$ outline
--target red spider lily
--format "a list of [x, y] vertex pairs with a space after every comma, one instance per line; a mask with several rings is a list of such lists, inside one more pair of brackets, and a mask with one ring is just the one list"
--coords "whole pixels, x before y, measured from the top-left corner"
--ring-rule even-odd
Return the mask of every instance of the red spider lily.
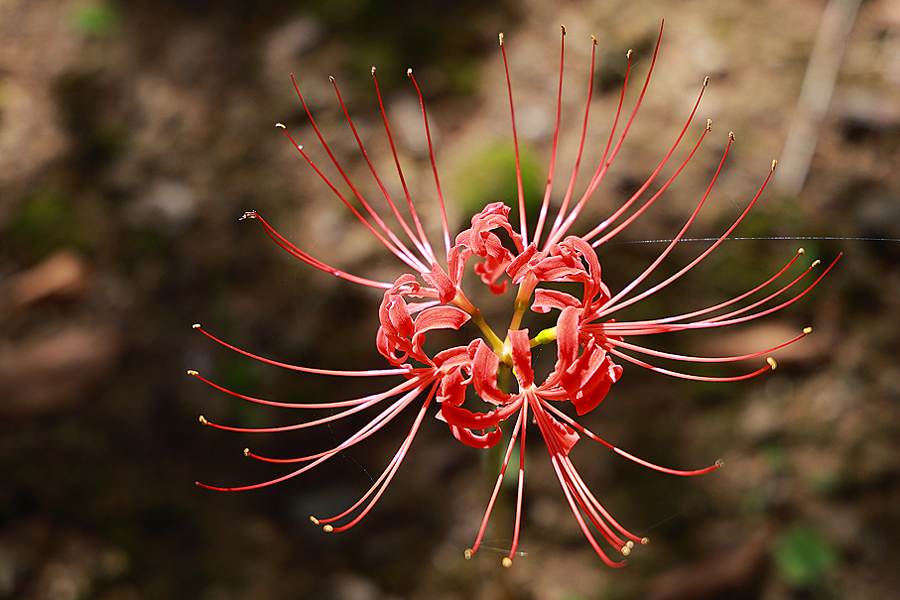
[[[351, 194], [345, 196], [291, 137], [287, 136], [324, 183], [341, 199], [366, 228], [410, 269], [392, 282], [374, 280], [337, 269], [309, 255], [278, 233], [254, 210], [241, 218], [258, 220], [276, 243], [303, 262], [348, 281], [384, 290], [375, 345], [392, 368], [363, 371], [325, 370], [285, 364], [236, 348], [194, 325], [211, 339], [246, 356], [295, 371], [342, 377], [401, 376], [402, 382], [385, 391], [350, 400], [319, 403], [289, 404], [249, 397], [226, 389], [192, 371], [188, 372], [225, 393], [259, 404], [300, 409], [336, 409], [331, 416], [288, 426], [258, 429], [232, 427], [199, 420], [215, 428], [243, 432], [277, 432], [303, 429], [335, 421], [378, 406], [381, 411], [356, 433], [329, 450], [297, 458], [269, 458], [245, 450], [246, 455], [262, 461], [297, 465], [296, 469], [276, 479], [242, 487], [226, 488], [197, 484], [210, 489], [234, 491], [260, 488], [298, 476], [376, 433], [412, 403], [420, 406], [414, 424], [381, 476], [355, 504], [333, 518], [310, 518], [329, 532], [352, 528], [372, 509], [397, 471], [432, 403], [456, 439], [474, 448], [490, 448], [502, 441], [502, 423], [514, 417], [505, 456], [476, 540], [465, 556], [470, 557], [478, 550], [514, 448], [519, 443], [518, 490], [513, 545], [502, 563], [509, 567], [517, 551], [524, 479], [524, 452], [529, 416], [540, 430], [566, 499], [582, 531], [598, 555], [611, 567], [625, 565], [610, 559], [597, 541], [597, 533], [624, 556], [638, 543], [647, 542], [620, 525], [599, 503], [568, 457], [582, 435], [641, 465], [668, 474], [687, 476], [706, 473], [723, 466], [721, 461], [703, 469], [687, 471], [671, 469], [644, 461], [604, 441], [563, 410], [568, 402], [578, 417], [595, 409], [624, 371], [614, 358], [680, 378], [702, 381], [736, 381], [754, 377], [776, 366], [771, 356], [742, 375], [711, 377], [666, 369], [647, 362], [660, 358], [692, 363], [722, 363], [760, 358], [811, 333], [809, 328], [777, 346], [737, 356], [699, 357], [662, 352], [634, 343], [637, 336], [732, 325], [760, 318], [796, 302], [815, 286], [836, 261], [810, 283], [806, 278], [818, 261], [785, 283], [781, 279], [803, 253], [802, 249], [774, 276], [730, 300], [679, 315], [641, 321], [615, 321], [616, 312], [657, 293], [686, 274], [728, 238], [762, 194], [776, 163], [743, 213], [699, 255], [663, 281], [634, 294], [681, 240], [710, 194], [734, 138], [730, 135], [721, 161], [696, 208], [656, 260], [615, 295], [604, 285], [596, 249], [628, 226], [660, 197], [691, 159], [710, 130], [710, 121], [673, 175], [651, 197], [644, 196], [687, 133], [707, 84], [706, 80], [680, 134], [646, 182], [608, 218], [580, 236], [569, 233], [618, 154], [646, 92], [659, 49], [659, 39], [643, 86], [627, 120], [622, 111], [630, 69], [631, 53], [617, 109], [601, 159], [580, 198], [574, 192], [588, 130], [594, 67], [593, 54], [582, 132], [571, 177], [551, 223], [550, 215], [559, 131], [565, 40], [563, 27], [556, 125], [547, 186], [534, 232], [528, 230], [520, 167], [513, 97], [506, 68], [517, 170], [519, 226], [509, 223], [510, 206], [493, 203], [471, 218], [471, 227], [451, 239], [424, 103], [412, 71], [407, 72], [419, 95], [441, 218], [443, 246], [439, 256], [427, 237], [402, 173], [373, 67], [372, 74], [388, 140], [405, 197], [403, 210], [386, 190], [350, 118], [333, 78], [332, 83], [355, 139], [396, 225], [388, 225], [338, 163], [295, 82], [295, 88], [321, 144]], [[474, 271], [495, 295], [505, 293], [510, 284], [515, 287], [512, 318], [505, 332], [491, 327], [462, 288], [467, 263], [474, 259]], [[458, 329], [470, 321], [481, 331], [469, 344], [429, 354], [422, 345], [431, 330]], [[556, 342], [556, 367], [542, 382], [535, 381], [531, 348]], [[528, 311], [558, 314], [555, 325], [533, 334], [521, 325]], [[516, 389], [505, 389], [498, 381], [499, 372], [513, 373]], [[475, 395], [491, 407], [486, 411], [472, 410], [466, 399]], [[580, 293], [564, 292], [546, 285], [562, 283]], [[500, 42], [505, 67], [506, 52], [501, 33]], [[620, 118], [626, 122], [617, 135]]]

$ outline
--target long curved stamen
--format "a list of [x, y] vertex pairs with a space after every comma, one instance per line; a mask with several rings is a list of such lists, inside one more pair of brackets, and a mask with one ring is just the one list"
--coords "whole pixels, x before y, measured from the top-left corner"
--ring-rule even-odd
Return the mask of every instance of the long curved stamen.
[[[544, 224], [548, 211], [552, 189], [557, 155], [562, 105], [563, 76], [564, 72], [565, 43], [566, 30], [564, 24], [561, 28], [560, 56], [559, 79], [557, 99], [557, 105], [555, 125], [551, 153], [550, 163], [544, 197], [542, 202], [533, 240], [534, 244], [539, 244]], [[591, 73], [593, 78], [593, 63]]]
[[[646, 190], [654, 180], [672, 155], [684, 136], [695, 115], [709, 81], [708, 77], [704, 79], [703, 85], [693, 108], [682, 130], [674, 143], [653, 172], [637, 191], [611, 216], [582, 237], [587, 241], [590, 241], [594, 236], [598, 235], [628, 209]], [[711, 129], [712, 121], [708, 119], [706, 128], [687, 157], [676, 171], [654, 195], [637, 210], [619, 225], [607, 234], [591, 243], [594, 248], [598, 247], [628, 226], [658, 199], [674, 181], [693, 157], [706, 135]]]
[[[371, 71], [375, 87], [384, 126], [400, 181], [407, 201], [407, 205], [418, 235], [418, 245], [424, 255], [428, 258], [427, 262], [432, 263], [438, 263], [437, 258], [429, 241], [420, 220], [418, 213], [415, 208], [405, 177], [402, 170], [392, 135], [388, 124], [386, 112], [377, 79], [376, 74], [376, 68], [373, 66]], [[405, 221], [401, 220], [405, 227]]]
[[306, 152], [302, 145], [298, 144], [287, 131], [284, 125], [279, 123], [275, 125], [282, 129], [301, 155], [320, 178], [345, 205], [358, 220], [387, 248], [396, 256], [411, 268], [419, 272], [428, 272], [430, 269], [415, 257], [405, 246], [396, 244], [391, 240], [397, 237], [390, 232], [351, 181], [321, 137], [323, 144], [332, 161], [353, 193], [364, 208], [382, 229], [387, 231], [388, 238], [376, 229], [350, 202], [337, 188], [333, 182], [324, 174]]
[[503, 33], [499, 33], [499, 43], [501, 50], [506, 78], [510, 109], [516, 172], [517, 193], [520, 228], [519, 232], [526, 245], [528, 239], [526, 214], [524, 196], [524, 190], [522, 178], [520, 155], [512, 90]]
[[[573, 196], [583, 154], [594, 87], [594, 76], [597, 41], [596, 37], [592, 36], [592, 48], [589, 83], [580, 141], [569, 183], [564, 197], [550, 231], [549, 239], [544, 248], [549, 247], [550, 240], [562, 238], [556, 234], [561, 226]], [[627, 66], [614, 119], [603, 155], [599, 162], [603, 163], [608, 155], [623, 106], [632, 63], [632, 51], [630, 50], [626, 53], [627, 61]]]
[[[647, 277], [671, 250], [677, 242], [670, 243], [657, 260], [635, 280], [610, 300], [603, 310], [599, 311], [598, 318], [601, 318], [607, 314], [633, 304], [663, 289], [684, 275], [705, 258], [727, 238], [747, 215], [760, 197], [771, 178], [777, 163], [773, 161], [771, 170], [757, 193], [745, 209], [724, 233], [700, 255], [680, 270], [662, 282], [627, 300], [620, 300], [628, 293], [641, 281]], [[726, 151], [720, 164], [706, 192], [697, 208], [676, 239], [680, 239], [695, 217], [700, 208], [707, 198], [720, 172], [728, 150], [726, 146]], [[729, 141], [733, 140], [733, 134], [729, 134]]]
[[285, 250], [297, 258], [309, 265], [350, 282], [378, 289], [390, 289], [391, 283], [374, 280], [354, 275], [335, 268], [315, 258], [301, 250], [280, 235], [255, 211], [247, 211], [238, 220], [255, 219], [262, 223], [269, 237]]
[[433, 147], [433, 142], [424, 101], [421, 91], [410, 67], [407, 71], [407, 75], [412, 81], [417, 92], [424, 124], [429, 151], [429, 156], [435, 182], [437, 196], [441, 215], [441, 221], [445, 248], [445, 252], [449, 255], [451, 245], [448, 221], [445, 204], [441, 188]]
[[[751, 314], [738, 317], [733, 316], [741, 314], [747, 310], [741, 309], [702, 321], [675, 325], [667, 324], [660, 325], [655, 331], [651, 330], [654, 326], [654, 322], [648, 322], [647, 326], [635, 331], [627, 330], [628, 322], [622, 322], [621, 334], [614, 323], [609, 323], [610, 330], [622, 335], [639, 335], [653, 333], [658, 333], [728, 326], [754, 320], [781, 310], [798, 301], [817, 285], [842, 257], [841, 252], [817, 278], [804, 289], [789, 299], [779, 304]], [[760, 304], [766, 302], [780, 294], [784, 290], [780, 290], [745, 309], [755, 308]], [[811, 267], [817, 266], [820, 261], [815, 261]], [[796, 280], [788, 285], [793, 285]]]
[[812, 332], [812, 328], [805, 328], [801, 333], [786, 341], [761, 351], [740, 355], [721, 357], [700, 357], [660, 351], [612, 338], [607, 338], [607, 343], [611, 346], [628, 350], [655, 357], [686, 362], [707, 363], [721, 363], [742, 361], [768, 355], [801, 339]]
[[321, 409], [330, 409], [354, 407], [376, 401], [402, 393], [419, 384], [419, 379], [409, 379], [387, 391], [358, 398], [341, 401], [314, 403], [291, 403], [267, 400], [238, 393], [213, 382], [194, 370], [188, 370], [187, 374], [193, 376], [216, 389], [234, 397], [257, 404], [279, 408], [316, 410]]
[[277, 361], [260, 356], [234, 346], [218, 338], [207, 331], [197, 322], [192, 327], [215, 342], [240, 354], [259, 361], [286, 369], [307, 373], [325, 375], [329, 375], [345, 377], [368, 377], [398, 375], [403, 375], [415, 372], [417, 369], [407, 369], [401, 368], [359, 371], [322, 369], [318, 368], [306, 367], [294, 365]]
[[[785, 266], [762, 283], [743, 293], [730, 299], [717, 304], [690, 312], [663, 318], [644, 321], [634, 321], [628, 322], [633, 325], [651, 324], [655, 325], [694, 319], [699, 316], [715, 312], [737, 303], [765, 288], [782, 276], [806, 251], [801, 247]], [[807, 270], [793, 281], [779, 290], [775, 295], [785, 292], [798, 281], [806, 275], [813, 266], [811, 265]], [[754, 303], [735, 312], [734, 314], [755, 308]], [[768, 296], [763, 303], [774, 297]]]
[[[517, 437], [520, 431], [524, 431], [525, 425], [523, 418], [523, 411], [519, 411], [519, 415], [516, 424], [513, 428], [510, 436], [510, 440], [505, 454], [503, 462], [485, 512], [477, 535], [472, 547], [466, 550], [464, 554], [466, 559], [471, 559], [477, 551], [481, 544], [487, 525], [489, 518], [498, 495]], [[518, 402], [522, 402], [521, 398]]]
[[374, 434], [392, 420], [413, 400], [419, 392], [415, 391], [408, 393], [386, 409], [359, 431], [348, 438], [340, 444], [329, 450], [305, 457], [294, 459], [272, 459], [253, 454], [247, 449], [243, 452], [246, 456], [267, 462], [284, 463], [313, 461], [302, 467], [280, 477], [260, 483], [236, 487], [219, 487], [197, 482], [197, 486], [216, 491], [244, 491], [266, 487], [291, 479], [314, 468], [330, 458]]
[[656, 471], [668, 474], [680, 476], [693, 476], [705, 474], [720, 468], [724, 466], [724, 461], [719, 460], [711, 466], [695, 470], [680, 470], [664, 467], [639, 458], [613, 445], [601, 438], [585, 427], [551, 404], [547, 403], [544, 407], [569, 425], [591, 439], [601, 444], [620, 455], [636, 463]]
[[664, 24], [664, 20], [660, 28], [659, 36], [644, 84], [630, 116], [615, 146], [608, 157], [604, 156], [582, 197], [553, 236], [548, 240], [548, 244], [557, 242], [570, 228], [605, 176], [622, 146], [627, 135], [641, 105], [650, 81], [651, 76], [655, 66], [661, 41]]
[[[563, 464], [569, 460], [553, 432], [553, 428], [550, 424], [541, 402], [537, 402], [533, 408], [534, 417], [542, 433], [551, 458], [551, 462], [565, 496], [574, 516], [587, 540], [598, 555], [608, 566], [616, 568], [624, 566], [626, 561], [615, 562], [610, 559], [599, 545], [590, 529], [582, 517], [580, 507], [588, 512], [587, 504], [582, 496], [576, 491]], [[625, 541], [620, 539], [601, 519], [594, 520], [593, 515], [589, 515], [605, 539], [616, 545], [625, 546]]]
[[[411, 241], [429, 264], [435, 262], [433, 255], [429, 254], [411, 230], [405, 220], [400, 214], [377, 172], [365, 148], [340, 94], [335, 80], [332, 76], [330, 79], [345, 116], [360, 150], [381, 192], [400, 225]], [[393, 232], [373, 210], [368, 210], [378, 225], [398, 247], [403, 249], [409, 256], [411, 253]], [[419, 263], [424, 268], [425, 264]]]
[[770, 359], [768, 366], [761, 367], [754, 371], [734, 376], [703, 376], [684, 373], [667, 369], [650, 364], [622, 352], [614, 348], [609, 348], [608, 352], [622, 359], [652, 371], [678, 378], [695, 381], [710, 382], [732, 382], [746, 380], [760, 375], [775, 368], [774, 360]]
[[[431, 389], [411, 428], [397, 452], [379, 478], [361, 498], [349, 508], [343, 512], [333, 517], [325, 519], [320, 519], [310, 516], [312, 523], [321, 524], [326, 532], [340, 532], [349, 529], [355, 525], [370, 512], [390, 483], [406, 455], [427, 411], [433, 400], [436, 388]], [[372, 493], [376, 492], [371, 500], [359, 514], [347, 523], [336, 528], [330, 524], [351, 514], [358, 509]]]

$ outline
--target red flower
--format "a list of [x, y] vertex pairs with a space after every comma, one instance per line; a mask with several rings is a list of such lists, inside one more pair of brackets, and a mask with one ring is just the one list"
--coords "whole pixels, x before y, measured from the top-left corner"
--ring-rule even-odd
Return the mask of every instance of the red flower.
[[[245, 355], [278, 366], [308, 373], [348, 377], [401, 376], [403, 381], [384, 392], [346, 401], [300, 404], [273, 402], [234, 393], [190, 371], [208, 384], [234, 396], [265, 405], [303, 409], [336, 409], [331, 416], [284, 427], [251, 429], [214, 424], [200, 416], [201, 423], [232, 431], [288, 431], [326, 424], [380, 405], [381, 411], [354, 435], [329, 450], [298, 458], [282, 459], [263, 457], [246, 450], [245, 455], [264, 461], [301, 466], [276, 480], [235, 488], [204, 487], [221, 490], [246, 490], [270, 485], [301, 474], [377, 432], [408, 406], [419, 401], [418, 414], [412, 428], [377, 481], [352, 507], [334, 517], [312, 520], [329, 532], [351, 528], [374, 506], [396, 472], [432, 403], [456, 439], [477, 449], [495, 446], [503, 437], [502, 424], [514, 416], [504, 460], [473, 548], [466, 551], [467, 558], [477, 552], [515, 444], [519, 442], [518, 498], [512, 548], [502, 564], [509, 566], [517, 549], [524, 479], [524, 452], [528, 420], [537, 425], [566, 498], [582, 531], [598, 555], [611, 567], [625, 564], [609, 559], [595, 537], [597, 532], [616, 550], [627, 556], [635, 543], [646, 543], [614, 520], [591, 492], [568, 456], [582, 435], [637, 463], [670, 475], [698, 475], [721, 467], [721, 461], [701, 470], [683, 471], [657, 466], [618, 449], [579, 424], [565, 409], [567, 403], [578, 417], [597, 407], [624, 372], [617, 359], [680, 378], [707, 381], [735, 381], [753, 377], [775, 367], [774, 359], [739, 376], [709, 377], [661, 368], [646, 361], [658, 358], [707, 363], [742, 361], [762, 357], [809, 334], [809, 329], [775, 347], [727, 357], [695, 357], [657, 351], [634, 342], [637, 336], [738, 324], [770, 314], [798, 300], [820, 281], [834, 263], [810, 283], [801, 283], [818, 261], [785, 284], [776, 283], [802, 254], [802, 249], [774, 276], [731, 300], [679, 315], [643, 321], [616, 321], [612, 318], [620, 310], [660, 291], [695, 267], [731, 234], [766, 188], [771, 172], [741, 216], [697, 257], [664, 281], [633, 294], [684, 236], [712, 189], [734, 137], [730, 136], [721, 162], [693, 214], [655, 261], [622, 290], [612, 294], [603, 281], [596, 248], [611, 239], [650, 207], [679, 175], [710, 130], [709, 121], [683, 163], [655, 194], [645, 199], [644, 194], [680, 144], [696, 112], [706, 81], [682, 131], [646, 183], [610, 217], [580, 236], [571, 234], [574, 223], [615, 159], [640, 106], [656, 61], [658, 42], [645, 83], [626, 124], [616, 139], [628, 73], [604, 154], [580, 199], [574, 193], [586, 136], [593, 84], [593, 57], [582, 134], [572, 174], [551, 226], [549, 222], [559, 126], [559, 106], [547, 187], [534, 233], [528, 231], [520, 173], [517, 228], [509, 222], [510, 206], [493, 203], [471, 218], [471, 226], [451, 240], [424, 104], [419, 94], [442, 221], [443, 250], [437, 253], [427, 238], [403, 177], [373, 69], [372, 73], [387, 135], [406, 200], [407, 219], [383, 185], [346, 111], [347, 121], [398, 228], [390, 228], [340, 167], [298, 89], [298, 94], [322, 146], [361, 207], [360, 211], [316, 165], [299, 144], [294, 144], [321, 179], [389, 250], [411, 269], [392, 282], [374, 280], [339, 270], [309, 255], [279, 234], [255, 211], [242, 216], [258, 220], [277, 244], [304, 262], [348, 281], [384, 290], [375, 344], [392, 368], [366, 371], [324, 370], [288, 365], [235, 348], [194, 325], [208, 337]], [[510, 325], [504, 330], [493, 330], [463, 290], [463, 276], [470, 259], [475, 273], [494, 294], [504, 294], [510, 284], [516, 288]], [[468, 345], [448, 348], [431, 355], [422, 347], [428, 332], [438, 329], [459, 329], [470, 321], [481, 331]], [[531, 348], [556, 342], [556, 367], [542, 382], [535, 381]], [[521, 325], [528, 311], [557, 314], [556, 325], [533, 334]], [[470, 409], [465, 401], [470, 390], [491, 408], [485, 412]], [[497, 380], [501, 370], [514, 374], [515, 388], [506, 390]], [[564, 292], [546, 284], [575, 284], [576, 293]], [[515, 141], [515, 115], [510, 87], [510, 108]], [[506, 56], [501, 33], [500, 41], [505, 65]], [[339, 102], [344, 105], [332, 78]]]

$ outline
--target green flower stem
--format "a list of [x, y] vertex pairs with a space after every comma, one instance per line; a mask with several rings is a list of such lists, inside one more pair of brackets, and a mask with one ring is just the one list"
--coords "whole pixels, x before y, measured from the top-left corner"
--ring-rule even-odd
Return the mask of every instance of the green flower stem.
[[532, 348], [537, 346], [554, 342], [557, 338], [557, 327], [553, 327], [545, 329], [540, 332], [531, 340], [530, 345]]
[[523, 317], [528, 308], [532, 294], [538, 283], [534, 275], [530, 274], [520, 283], [514, 303], [514, 313], [509, 328], [511, 330], [519, 330]]
[[456, 296], [451, 303], [469, 314], [471, 320], [482, 332], [494, 351], [499, 355], [503, 352], [504, 345], [503, 341], [499, 338], [487, 324], [480, 311], [468, 299], [459, 289]]

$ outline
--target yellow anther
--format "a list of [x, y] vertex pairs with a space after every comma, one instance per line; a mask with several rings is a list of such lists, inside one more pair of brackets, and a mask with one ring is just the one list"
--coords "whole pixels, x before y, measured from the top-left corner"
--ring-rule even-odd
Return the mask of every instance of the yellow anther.
[[776, 168], [777, 164], [777, 159], [773, 159], [771, 169], [773, 172]]
[[502, 566], [506, 568], [507, 568], [511, 567], [513, 563], [512, 559], [508, 557], [504, 557], [501, 562]]
[[815, 267], [819, 265], [821, 262], [821, 260], [817, 259], [812, 263], [811, 267]]
[[309, 515], [309, 519], [313, 524], [318, 525], [319, 525], [319, 520], [315, 517], [311, 515], [310, 517]]
[[500, 46], [503, 46], [504, 40], [504, 35], [501, 31], [498, 36]]
[[718, 468], [722, 468], [725, 466], [725, 462], [724, 460], [720, 458], [715, 462], [715, 466]]
[[194, 376], [198, 376], [200, 374], [195, 370], [187, 370], [187, 374], [190, 375]]
[[248, 457], [250, 453], [250, 451], [249, 447], [245, 447], [243, 450], [243, 455], [246, 457]]
[[703, 86], [704, 88], [708, 86], [709, 80], [709, 76], [706, 76], [704, 79]]
[[623, 546], [620, 550], [621, 553], [625, 556], [629, 556], [631, 552], [631, 548], [627, 546]]
[[473, 549], [469, 548], [464, 551], [464, 558], [467, 560], [471, 560], [471, 559], [474, 555]]
[[807, 335], [812, 333], [812, 327], [806, 327], [802, 330], [803, 332], [803, 333]]
[[798, 254], [801, 255], [805, 254], [805, 249], [801, 247], [801, 248], [798, 249]]
[[200, 323], [196, 323], [192, 325], [192, 328], [196, 329], [200, 329], [201, 328], [201, 324]]
[[327, 524], [323, 527], [323, 531], [327, 533], [333, 532], [334, 527], [329, 524]]
[[283, 124], [279, 122], [280, 123], [276, 123], [275, 126], [277, 128], [286, 129], [286, 126]]
[[712, 120], [711, 119], [707, 119], [707, 125], [706, 130], [709, 131], [711, 130], [712, 122]]
[[206, 418], [201, 414], [202, 415], [199, 415], [198, 419], [201, 424], [208, 424], [208, 422]]
[[777, 368], [777, 363], [774, 358], [771, 357], [767, 357], [766, 360], [767, 362], [770, 366], [773, 371]]
[[648, 537], [643, 537], [640, 542], [641, 542], [642, 545], [647, 545], [649, 542], [650, 541]]

